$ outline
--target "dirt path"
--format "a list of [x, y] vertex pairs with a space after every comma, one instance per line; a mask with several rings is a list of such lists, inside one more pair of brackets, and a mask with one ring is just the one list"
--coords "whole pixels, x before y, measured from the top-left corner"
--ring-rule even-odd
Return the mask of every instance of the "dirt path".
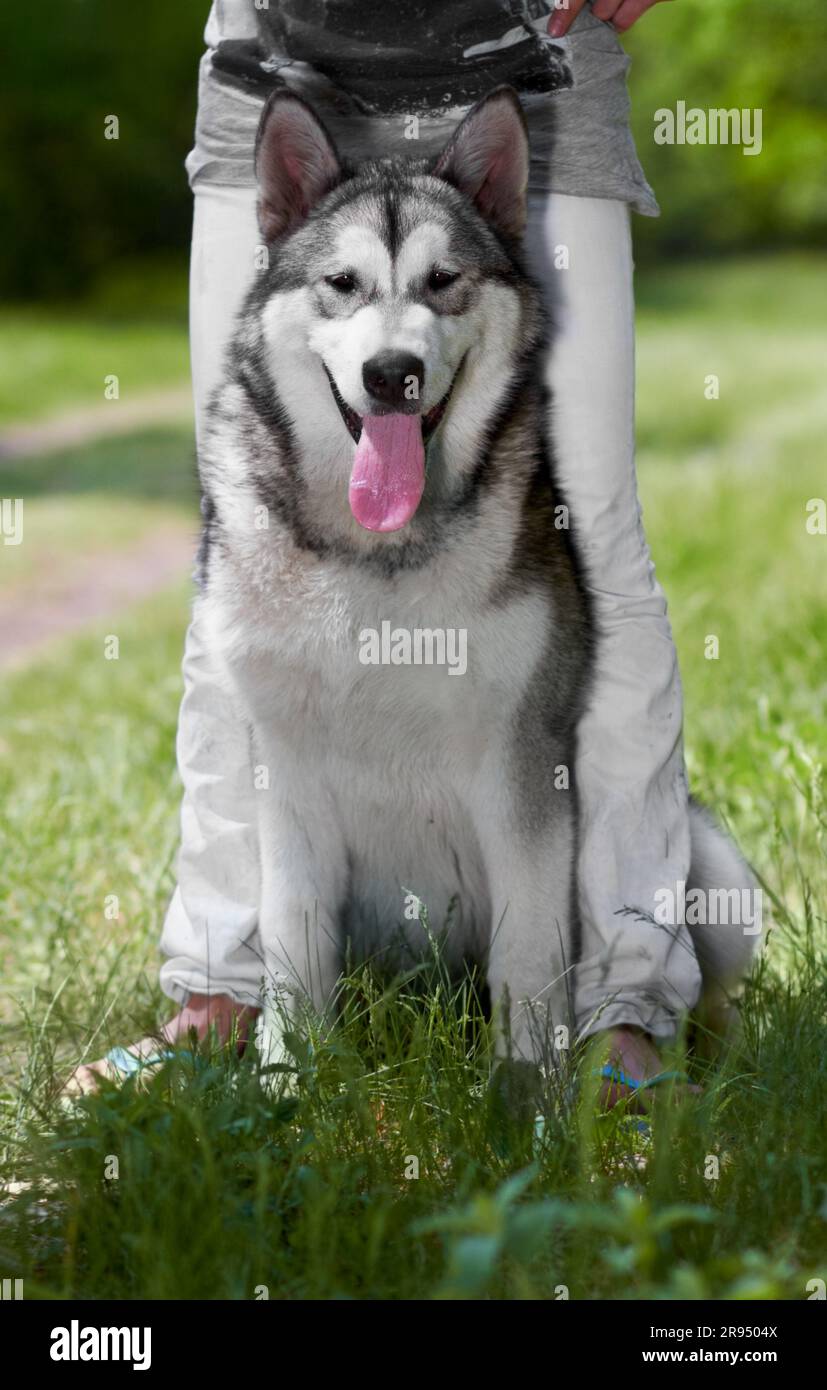
[[103, 403], [63, 412], [42, 422], [12, 427], [0, 433], [0, 458], [24, 458], [82, 445], [102, 437], [130, 433], [167, 424], [191, 421], [193, 408], [191, 388], [187, 386], [141, 395], [132, 400]]
[[192, 568], [196, 543], [197, 522], [165, 518], [132, 545], [114, 550], [103, 550], [80, 556], [65, 556], [39, 571], [36, 576], [0, 595], [0, 669], [8, 671], [26, 664], [54, 640], [79, 632], [103, 618], [123, 612], [130, 605], [184, 578]]
[[[191, 571], [196, 547], [197, 522], [165, 516], [128, 546], [98, 549], [86, 553], [54, 555], [39, 567], [36, 574], [0, 593], [0, 670], [9, 671], [27, 664], [57, 639], [73, 635], [182, 579]], [[132, 401], [113, 402], [67, 411], [37, 424], [23, 425], [0, 433], [0, 458], [31, 457], [89, 443], [99, 438], [192, 420], [192, 398], [189, 386], [143, 395]]]

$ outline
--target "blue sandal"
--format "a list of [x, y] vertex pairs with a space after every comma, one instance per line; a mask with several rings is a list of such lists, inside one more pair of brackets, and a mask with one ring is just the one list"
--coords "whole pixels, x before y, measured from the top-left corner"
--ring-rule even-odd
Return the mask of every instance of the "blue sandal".
[[[686, 1082], [689, 1078], [683, 1073], [675, 1070], [663, 1072], [642, 1082], [627, 1076], [622, 1070], [607, 1063], [601, 1069], [593, 1071], [592, 1075], [597, 1078], [610, 1080], [616, 1084], [628, 1086], [635, 1093], [666, 1081], [673, 1080]], [[537, 1113], [534, 1124], [534, 1143], [535, 1153], [539, 1152], [544, 1139], [546, 1126], [545, 1117]], [[639, 1116], [628, 1116], [623, 1123], [631, 1123], [640, 1135], [649, 1135], [652, 1131], [648, 1120]]]
[[[687, 1082], [688, 1078], [684, 1073], [674, 1070], [661, 1072], [655, 1076], [644, 1081], [639, 1081], [626, 1075], [622, 1070], [608, 1063], [592, 1074], [596, 1077], [612, 1081], [614, 1084], [627, 1086], [634, 1094], [669, 1080]], [[651, 1132], [649, 1120], [640, 1116], [628, 1116], [626, 1122], [631, 1122], [641, 1135], [647, 1135]]]
[[124, 1048], [118, 1046], [112, 1048], [106, 1055], [104, 1060], [112, 1065], [119, 1074], [119, 1079], [123, 1080], [139, 1073], [148, 1068], [158, 1066], [177, 1057], [192, 1058], [190, 1053], [169, 1049], [152, 1054], [146, 1057], [140, 1057]]
[[688, 1082], [688, 1077], [684, 1073], [674, 1070], [661, 1072], [655, 1076], [644, 1081], [639, 1081], [626, 1075], [622, 1070], [608, 1063], [592, 1073], [596, 1077], [612, 1081], [616, 1084], [627, 1086], [634, 1092], [652, 1087], [669, 1080]]

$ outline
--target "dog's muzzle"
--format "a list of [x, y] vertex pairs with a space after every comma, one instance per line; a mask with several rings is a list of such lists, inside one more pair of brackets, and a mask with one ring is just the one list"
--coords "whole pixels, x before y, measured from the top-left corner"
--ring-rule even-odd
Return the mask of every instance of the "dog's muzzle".
[[[428, 412], [420, 415], [423, 441], [426, 445], [443, 418], [465, 359], [463, 357], [445, 394]], [[324, 369], [328, 378], [332, 394], [344, 423], [354, 441], [358, 444], [362, 433], [362, 417], [345, 402], [338, 389], [334, 378], [327, 365], [323, 362]]]

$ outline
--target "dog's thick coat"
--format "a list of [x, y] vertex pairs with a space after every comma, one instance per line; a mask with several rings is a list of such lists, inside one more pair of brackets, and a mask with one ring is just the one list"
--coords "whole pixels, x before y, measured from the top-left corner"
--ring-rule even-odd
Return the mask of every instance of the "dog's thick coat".
[[[529, 151], [519, 103], [510, 89], [497, 89], [466, 117], [436, 164], [383, 161], [347, 168], [311, 108], [285, 92], [274, 95], [264, 113], [259, 138], [260, 223], [267, 253], [241, 314], [200, 450], [204, 522], [200, 560], [200, 621], [252, 728], [262, 869], [261, 933], [266, 977], [323, 1007], [333, 993], [347, 951], [395, 962], [428, 946], [418, 899], [454, 968], [470, 958], [483, 963], [494, 1004], [508, 999], [512, 1044], [526, 1055], [548, 1058], [552, 1023], [568, 1024], [579, 944], [574, 890], [577, 841], [575, 758], [578, 721], [588, 697], [594, 640], [589, 603], [575, 548], [576, 524], [556, 486], [545, 438], [548, 409], [538, 364], [546, 331], [539, 293], [520, 262]], [[362, 664], [359, 650], [385, 623], [400, 640], [418, 630], [467, 633], [467, 669], [461, 676], [436, 664]], [[391, 449], [359, 467], [364, 430], [390, 413], [426, 453], [427, 469], [418, 507], [406, 482], [405, 523], [391, 504], [404, 490]], [[693, 810], [693, 886], [739, 888], [752, 882], [745, 864], [709, 820]], [[699, 942], [705, 978], [723, 989], [742, 972], [753, 942], [733, 927]], [[354, 479], [374, 489], [373, 507], [354, 504]]]

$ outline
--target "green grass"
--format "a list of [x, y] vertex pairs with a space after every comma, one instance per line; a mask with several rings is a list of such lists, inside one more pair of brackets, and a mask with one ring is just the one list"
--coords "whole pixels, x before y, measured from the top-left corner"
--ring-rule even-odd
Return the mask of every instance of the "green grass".
[[[275, 1298], [559, 1297], [564, 1285], [572, 1298], [805, 1298], [807, 1280], [827, 1273], [827, 1017], [824, 738], [827, 539], [805, 532], [806, 499], [822, 495], [825, 395], [809, 310], [824, 283], [821, 265], [765, 263], [664, 272], [640, 285], [641, 489], [649, 538], [670, 603], [686, 693], [688, 758], [693, 787], [723, 815], [763, 877], [775, 920], [769, 946], [744, 996], [740, 1041], [715, 1064], [690, 1061], [704, 1097], [659, 1108], [647, 1139], [619, 1115], [598, 1116], [585, 1058], [543, 1097], [544, 1135], [489, 1087], [491, 1042], [470, 988], [452, 992], [433, 961], [423, 977], [398, 981], [386, 992], [364, 971], [349, 979], [342, 1028], [325, 1040], [310, 1024], [294, 1037], [296, 1080], [288, 1093], [278, 1075], [262, 1086], [253, 1053], [240, 1062], [218, 1053], [170, 1067], [146, 1089], [110, 1089], [69, 1116], [54, 1103], [55, 1082], [77, 1060], [152, 1029], [164, 1008], [156, 984], [158, 934], [173, 879], [178, 803], [173, 752], [186, 591], [164, 594], [119, 618], [120, 660], [104, 661], [100, 627], [8, 682], [2, 696], [0, 891], [3, 903], [0, 1176], [30, 1185], [0, 1207], [3, 1276], [24, 1277], [26, 1296], [253, 1298], [263, 1284]], [[186, 471], [186, 448], [162, 438], [131, 445], [129, 481], [94, 458], [39, 463], [29, 486], [71, 488], [74, 502], [100, 508], [110, 480], [113, 505], [149, 506], [167, 472]], [[720, 372], [721, 400], [704, 400], [703, 376]], [[719, 637], [719, 660], [704, 657], [708, 635]], [[109, 894], [119, 897], [118, 921], [104, 916]], [[719, 1160], [719, 1178], [708, 1178], [710, 1154]]]
[[[729, 471], [739, 466], [753, 470], [765, 462], [775, 475], [784, 452], [795, 459], [796, 471], [802, 458], [817, 461], [812, 445], [827, 428], [827, 392], [823, 384], [824, 325], [827, 320], [827, 290], [823, 273], [824, 263], [816, 258], [789, 257], [680, 268], [665, 267], [638, 280], [638, 370], [640, 385], [638, 404], [638, 443], [643, 468], [651, 454], [656, 465], [668, 461], [683, 467], [699, 458]], [[705, 399], [706, 377], [718, 376], [719, 399]]]
[[186, 385], [189, 365], [185, 317], [181, 315], [143, 319], [114, 317], [84, 306], [80, 311], [68, 307], [61, 315], [47, 309], [5, 308], [0, 313], [0, 428], [40, 420], [60, 411], [105, 404], [105, 378], [115, 374], [119, 379], [120, 400], [129, 400], [142, 393]]

